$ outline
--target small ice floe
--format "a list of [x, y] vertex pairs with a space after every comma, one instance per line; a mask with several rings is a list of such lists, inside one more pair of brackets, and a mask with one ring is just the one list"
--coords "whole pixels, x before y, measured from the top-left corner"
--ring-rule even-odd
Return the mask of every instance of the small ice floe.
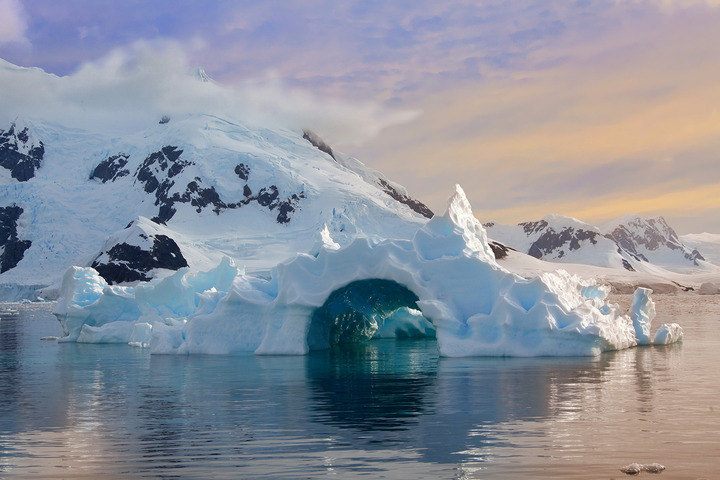
[[647, 464], [642, 466], [642, 470], [651, 473], [660, 473], [665, 470], [665, 466], [662, 465], [657, 463], [653, 463], [651, 464]]
[[637, 475], [644, 471], [650, 473], [656, 474], [660, 473], [665, 470], [665, 466], [658, 463], [646, 464], [632, 463], [620, 469], [621, 472], [630, 475]]
[[653, 344], [658, 345], [665, 345], [677, 342], [683, 339], [683, 331], [681, 327], [677, 324], [663, 324], [656, 332], [653, 342]]
[[55, 336], [48, 336], [44, 337], [41, 337], [40, 340], [45, 341], [58, 341], [59, 339], [59, 337]]

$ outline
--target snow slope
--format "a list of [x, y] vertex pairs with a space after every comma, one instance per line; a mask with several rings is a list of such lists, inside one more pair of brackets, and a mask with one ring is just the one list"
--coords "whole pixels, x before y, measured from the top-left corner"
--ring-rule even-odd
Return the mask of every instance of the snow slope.
[[688, 272], [709, 266], [700, 252], [692, 249], [683, 244], [676, 233], [667, 223], [663, 217], [645, 218], [631, 214], [616, 219], [601, 226], [601, 231], [609, 238], [615, 241], [620, 248], [646, 262], [671, 270], [681, 272]]
[[518, 251], [546, 261], [567, 264], [581, 264], [618, 270], [617, 275], [624, 276], [619, 270], [635, 271], [657, 276], [672, 276], [672, 273], [720, 275], [719, 267], [704, 260], [702, 250], [686, 246], [662, 217], [647, 219], [634, 215], [627, 215], [599, 227], [588, 224], [573, 218], [552, 214], [537, 221], [525, 222], [515, 225], [503, 225], [492, 222], [484, 224], [490, 237]]
[[[269, 279], [241, 273], [227, 260], [210, 273], [192, 274], [183, 268], [171, 276], [132, 287], [110, 286], [91, 268], [72, 267], [64, 274], [62, 293], [55, 312], [62, 325], [66, 341], [97, 343], [128, 343], [150, 347], [153, 353], [198, 353], [221, 354], [252, 352], [259, 354], [303, 354], [338, 343], [352, 342], [380, 335], [393, 336], [411, 329], [417, 334], [436, 336], [440, 353], [446, 356], [489, 356], [589, 355], [650, 343], [650, 325], [655, 312], [649, 289], [637, 290], [630, 317], [604, 300], [610, 290], [561, 271], [532, 279], [521, 278], [499, 266], [488, 243], [486, 232], [474, 216], [463, 191], [458, 186], [444, 215], [436, 216], [417, 228], [411, 240], [387, 238], [376, 243], [362, 237], [339, 249], [332, 241], [325, 241], [316, 256], [301, 254], [273, 268]], [[671, 343], [682, 339], [682, 329], [675, 324], [662, 326], [656, 334], [657, 344]], [[388, 290], [393, 294], [386, 298], [377, 297]]]
[[[127, 234], [122, 231], [134, 220], [141, 216], [144, 230], [160, 230], [177, 244], [191, 269], [207, 269], [226, 256], [251, 269], [267, 269], [298, 252], [309, 251], [326, 225], [334, 240], [343, 246], [358, 235], [370, 238], [408, 238], [428, 215], [423, 204], [412, 199], [403, 188], [357, 161], [338, 154], [328, 155], [303, 137], [302, 132], [254, 127], [209, 115], [190, 115], [160, 123], [155, 119], [137, 133], [116, 137], [101, 133], [69, 129], [37, 120], [19, 120], [0, 128], [0, 138], [10, 138], [4, 151], [27, 155], [41, 145], [43, 154], [24, 160], [34, 166], [32, 175], [14, 176], [7, 164], [0, 164], [0, 223], [0, 240], [7, 237], [1, 248], [16, 251], [26, 246], [21, 255], [13, 254], [17, 264], [0, 273], [0, 284], [13, 285], [47, 284], [57, 282], [69, 265], [90, 265], [101, 252], [108, 253], [107, 237]], [[140, 232], [135, 232], [134, 245], [138, 245]]]
[[655, 293], [672, 293], [684, 291], [698, 291], [703, 283], [707, 282], [720, 284], [720, 270], [714, 269], [706, 269], [693, 271], [689, 273], [674, 272], [648, 263], [643, 264], [644, 268], [632, 271], [623, 268], [619, 269], [579, 263], [566, 263], [560, 264], [539, 259], [524, 253], [513, 250], [509, 250], [506, 256], [497, 262], [510, 271], [529, 278], [540, 276], [545, 273], [555, 272], [559, 267], [578, 277], [595, 279], [599, 284], [611, 286], [616, 293], [632, 293], [638, 286], [651, 288]]
[[619, 248], [614, 241], [605, 237], [598, 228], [574, 218], [554, 214], [548, 215], [537, 221], [520, 223], [512, 226], [502, 225], [492, 222], [484, 224], [491, 238], [515, 249], [540, 259], [553, 262], [588, 264], [612, 268], [634, 270], [635, 259]]
[[704, 233], [692, 234], [683, 235], [679, 237], [682, 243], [692, 249], [699, 251], [707, 261], [716, 265], [720, 266], [720, 234]]

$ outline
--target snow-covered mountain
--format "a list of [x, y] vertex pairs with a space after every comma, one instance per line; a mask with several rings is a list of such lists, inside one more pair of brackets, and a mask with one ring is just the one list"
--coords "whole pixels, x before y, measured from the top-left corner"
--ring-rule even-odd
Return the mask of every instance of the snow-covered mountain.
[[605, 235], [615, 241], [620, 248], [643, 261], [668, 269], [678, 271], [687, 271], [705, 265], [705, 259], [698, 250], [690, 248], [682, 243], [675, 231], [669, 226], [663, 217], [645, 218], [631, 214], [618, 218], [603, 225], [601, 229]]
[[605, 237], [598, 228], [570, 217], [553, 214], [536, 221], [530, 221], [508, 226], [491, 222], [484, 224], [489, 237], [514, 249], [540, 259], [553, 262], [588, 264], [613, 268], [623, 268], [634, 271], [632, 264], [633, 258], [619, 248], [614, 241]]
[[546, 261], [563, 263], [582, 264], [613, 268], [623, 268], [630, 271], [643, 271], [656, 273], [656, 266], [672, 271], [685, 273], [698, 270], [715, 269], [704, 258], [699, 250], [686, 246], [662, 217], [645, 219], [636, 215], [627, 215], [599, 227], [594, 226], [573, 218], [553, 214], [536, 221], [523, 222], [516, 225], [503, 225], [491, 222], [485, 224], [489, 237], [518, 251]]
[[720, 234], [704, 233], [698, 234], [690, 234], [679, 236], [680, 241], [689, 248], [702, 252], [703, 257], [708, 261], [716, 265], [720, 266]]
[[356, 236], [406, 238], [433, 213], [403, 188], [356, 160], [333, 151], [313, 133], [253, 127], [210, 115], [187, 115], [181, 118], [154, 119], [139, 133], [116, 136], [72, 129], [37, 120], [18, 120], [0, 127], [0, 261], [0, 284], [50, 284], [57, 281], [69, 265], [94, 265], [111, 283], [147, 279], [159, 269], [175, 270], [181, 266], [210, 269], [225, 255], [252, 269], [268, 268], [291, 255], [310, 250], [326, 224], [334, 240], [342, 244]]

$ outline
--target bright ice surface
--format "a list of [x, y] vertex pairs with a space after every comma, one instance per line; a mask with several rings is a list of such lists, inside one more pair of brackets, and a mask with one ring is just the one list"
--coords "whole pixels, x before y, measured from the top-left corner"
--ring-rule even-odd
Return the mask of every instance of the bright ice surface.
[[[638, 291], [631, 318], [605, 300], [610, 289], [560, 271], [528, 280], [505, 270], [495, 260], [483, 228], [474, 216], [462, 189], [458, 185], [443, 215], [433, 217], [418, 229], [411, 240], [375, 240], [361, 237], [338, 249], [327, 232], [323, 234], [320, 248], [312, 254], [300, 254], [274, 267], [268, 276], [253, 276], [238, 269], [227, 259], [211, 272], [192, 274], [185, 268], [168, 277], [130, 287], [108, 286], [93, 269], [74, 267], [66, 272], [56, 313], [63, 326], [66, 341], [131, 342], [136, 345], [149, 344], [153, 353], [208, 353], [305, 354], [313, 348], [324, 348], [336, 338], [365, 338], [413, 332], [431, 335], [434, 328], [440, 353], [445, 356], [541, 356], [596, 355], [604, 351], [622, 349], [649, 342], [649, 329], [654, 311], [649, 289]], [[369, 294], [359, 298], [362, 288], [346, 290], [351, 284], [366, 285], [373, 280], [396, 290], [401, 298], [392, 302]], [[354, 307], [334, 315], [318, 314], [342, 293], [348, 300], [344, 303]], [[658, 334], [662, 344], [679, 339], [677, 332], [668, 326], [667, 333]]]
[[632, 319], [636, 338], [639, 345], [646, 345], [650, 343], [650, 329], [652, 320], [656, 315], [655, 304], [650, 297], [652, 290], [647, 288], [639, 287], [635, 291], [630, 311], [630, 315]]
[[654, 338], [653, 343], [657, 345], [661, 345], [674, 343], [682, 340], [683, 335], [683, 331], [680, 325], [674, 323], [672, 324], [663, 324], [657, 331]]

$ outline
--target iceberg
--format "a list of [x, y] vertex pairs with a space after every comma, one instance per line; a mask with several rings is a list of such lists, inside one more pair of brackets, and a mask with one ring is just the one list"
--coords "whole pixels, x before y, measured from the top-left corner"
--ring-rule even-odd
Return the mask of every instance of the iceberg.
[[639, 345], [646, 345], [651, 343], [650, 330], [651, 322], [655, 315], [655, 305], [650, 296], [652, 290], [648, 288], [640, 287], [635, 290], [630, 311], [636, 338]]
[[656, 332], [653, 342], [656, 345], [665, 345], [678, 342], [683, 339], [683, 331], [681, 327], [675, 323], [670, 324], [663, 324]]
[[[131, 286], [110, 286], [91, 268], [72, 267], [65, 273], [55, 313], [62, 325], [66, 341], [124, 342], [147, 347], [155, 354], [217, 354], [300, 355], [337, 344], [356, 342], [372, 338], [435, 337], [441, 356], [588, 356], [648, 343], [650, 323], [655, 314], [649, 290], [643, 288], [636, 295], [631, 316], [607, 301], [609, 288], [559, 270], [530, 280], [509, 272], [497, 263], [482, 225], [478, 222], [462, 189], [457, 185], [444, 214], [435, 216], [419, 227], [411, 239], [382, 239], [359, 237], [340, 247], [325, 229], [309, 254], [303, 253], [275, 266], [268, 274], [256, 274], [237, 268], [231, 260], [224, 260], [212, 272], [192, 273], [185, 267], [167, 277]], [[679, 325], [664, 327], [656, 334], [655, 343], [671, 343], [683, 337]]]

